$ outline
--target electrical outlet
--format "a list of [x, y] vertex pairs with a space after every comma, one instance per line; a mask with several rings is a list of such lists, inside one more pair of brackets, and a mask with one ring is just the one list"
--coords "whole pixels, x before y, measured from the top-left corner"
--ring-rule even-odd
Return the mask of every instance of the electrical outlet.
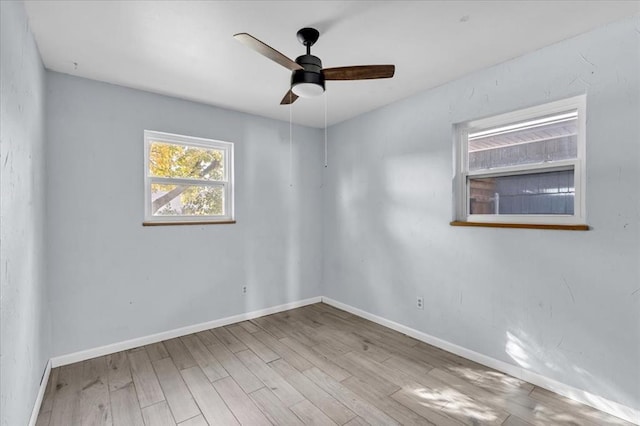
[[243, 295], [247, 294], [247, 287], [248, 286], [244, 285], [242, 287], [242, 293]]
[[416, 303], [416, 307], [421, 310], [424, 308], [424, 304], [423, 297], [421, 296], [417, 296]]

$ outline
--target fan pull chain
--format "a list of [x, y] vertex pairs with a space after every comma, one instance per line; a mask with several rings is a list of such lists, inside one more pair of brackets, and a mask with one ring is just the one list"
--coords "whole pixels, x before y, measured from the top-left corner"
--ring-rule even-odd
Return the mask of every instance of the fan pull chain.
[[289, 186], [292, 187], [293, 185], [293, 146], [292, 137], [293, 133], [292, 112], [293, 105], [291, 102], [289, 105], [289, 128], [290, 132], [289, 151]]
[[328, 165], [328, 156], [327, 135], [328, 130], [327, 121], [327, 92], [325, 92], [324, 97], [324, 151], [324, 167], [326, 168]]

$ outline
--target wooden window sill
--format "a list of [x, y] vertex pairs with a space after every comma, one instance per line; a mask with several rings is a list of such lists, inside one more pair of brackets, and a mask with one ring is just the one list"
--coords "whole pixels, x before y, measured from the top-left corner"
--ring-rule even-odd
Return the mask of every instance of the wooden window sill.
[[586, 231], [590, 229], [588, 225], [579, 224], [577, 225], [544, 224], [533, 224], [511, 223], [480, 222], [479, 222], [453, 221], [449, 223], [452, 226], [487, 227], [498, 228], [513, 228], [536, 229], [559, 230]]
[[230, 221], [187, 221], [179, 222], [181, 221], [153, 222], [143, 222], [142, 225], [145, 226], [164, 226], [187, 225], [211, 225], [230, 224], [234, 224], [236, 223], [235, 219]]

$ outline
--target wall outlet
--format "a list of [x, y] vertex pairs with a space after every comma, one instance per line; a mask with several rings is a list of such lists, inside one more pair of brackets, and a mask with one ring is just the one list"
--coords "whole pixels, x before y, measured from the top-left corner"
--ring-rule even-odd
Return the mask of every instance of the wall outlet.
[[245, 285], [244, 284], [241, 288], [242, 293], [243, 295], [247, 294], [247, 286]]
[[417, 296], [416, 301], [416, 305], [417, 309], [421, 309], [421, 311], [424, 307], [424, 303], [423, 298], [422, 296]]

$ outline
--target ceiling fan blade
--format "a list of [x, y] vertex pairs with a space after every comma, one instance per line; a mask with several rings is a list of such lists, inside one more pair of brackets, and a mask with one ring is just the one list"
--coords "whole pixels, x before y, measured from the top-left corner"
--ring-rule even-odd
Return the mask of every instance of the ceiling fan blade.
[[247, 33], [239, 33], [232, 36], [237, 40], [244, 44], [246, 46], [279, 64], [293, 71], [303, 69], [300, 65], [283, 54]]
[[395, 70], [395, 65], [364, 65], [362, 66], [352, 66], [331, 68], [323, 69], [325, 80], [355, 80], [374, 79], [389, 78], [393, 77]]
[[290, 89], [285, 96], [283, 98], [280, 104], [282, 105], [286, 105], [291, 104], [297, 100], [298, 99], [298, 95], [294, 94]]

